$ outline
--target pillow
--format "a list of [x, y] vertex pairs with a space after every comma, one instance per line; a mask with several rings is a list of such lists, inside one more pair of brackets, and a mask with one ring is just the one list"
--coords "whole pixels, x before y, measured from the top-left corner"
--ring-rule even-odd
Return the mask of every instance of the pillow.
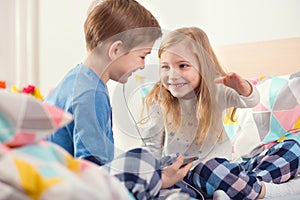
[[17, 93], [9, 92], [4, 90], [0, 90], [0, 142], [10, 147], [14, 147], [21, 146], [39, 141], [47, 135], [62, 127], [66, 125], [73, 120], [72, 115], [57, 107], [44, 103], [30, 95], [25, 94], [21, 93]]
[[253, 108], [237, 109], [236, 116], [237, 121], [233, 122], [227, 119], [224, 122], [225, 128], [229, 135], [233, 143], [233, 149], [243, 155], [250, 153], [254, 149], [263, 145], [269, 146], [276, 142], [288, 139], [294, 139], [300, 143], [300, 72], [284, 76], [273, 76], [263, 77], [251, 80], [253, 84], [255, 84], [260, 94], [260, 101], [258, 105]]

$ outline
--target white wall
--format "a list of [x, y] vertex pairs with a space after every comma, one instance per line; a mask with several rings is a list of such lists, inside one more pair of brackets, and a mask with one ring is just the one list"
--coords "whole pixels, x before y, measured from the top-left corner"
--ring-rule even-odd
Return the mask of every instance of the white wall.
[[283, 38], [299, 36], [300, 32], [299, 20], [300, 14], [300, 1], [296, 0], [223, 0], [188, 0], [182, 1], [166, 0], [160, 1], [162, 0], [138, 0], [144, 5], [151, 10], [160, 21], [163, 28], [172, 29], [184, 26], [198, 26], [204, 29], [210, 38], [211, 42], [215, 45], [219, 45], [239, 43]]
[[[159, 20], [163, 28], [168, 30], [184, 26], [198, 26], [204, 29], [208, 35], [213, 45], [221, 45], [275, 39], [300, 36], [300, 28], [299, 24], [300, 14], [299, 10], [300, 6], [299, 0], [207, 0], [176, 0], [137, 0], [150, 10]], [[85, 47], [84, 43], [83, 24], [88, 6], [92, 0], [38, 0], [39, 7], [38, 32], [38, 39], [39, 49], [38, 54], [39, 70], [38, 83], [44, 93], [46, 93], [57, 84], [68, 70], [81, 61], [84, 56]], [[15, 16], [16, 8], [12, 7], [21, 0], [0, 0], [0, 25], [1, 29], [0, 34], [0, 79], [9, 80], [12, 85], [16, 81], [16, 61], [14, 52], [15, 50]], [[29, 2], [37, 0], [25, 0]]]
[[[198, 26], [204, 29], [208, 35], [213, 45], [219, 45], [284, 38], [300, 36], [300, 28], [299, 24], [300, 14], [299, 10], [300, 4], [300, 0], [225, 0], [187, 0], [183, 1], [165, 0], [137, 0], [143, 5], [149, 9], [157, 18], [160, 22], [162, 27], [168, 30], [184, 26]], [[73, 0], [40, 0], [40, 85], [44, 92], [55, 86], [65, 73], [76, 64], [81, 61], [84, 56], [84, 45], [83, 24], [88, 6], [91, 1]]]
[[15, 43], [13, 38], [14, 38], [15, 27], [13, 25], [15, 20], [14, 15], [9, 14], [14, 12], [14, 5], [12, 1], [8, 1], [0, 0], [0, 80], [4, 80], [9, 82], [14, 79], [15, 73], [13, 66], [15, 65], [14, 58], [14, 54], [13, 54]]
[[39, 0], [40, 8], [40, 36], [40, 86], [45, 94], [54, 87], [62, 78], [67, 72], [71, 68], [81, 61], [84, 56], [85, 50], [85, 43], [83, 29], [83, 25], [88, 7], [91, 1], [91, 0], [48, 0]]

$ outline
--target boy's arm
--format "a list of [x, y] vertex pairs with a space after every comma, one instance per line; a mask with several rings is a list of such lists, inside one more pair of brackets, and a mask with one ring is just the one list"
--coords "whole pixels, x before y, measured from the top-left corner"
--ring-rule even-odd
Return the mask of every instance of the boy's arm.
[[77, 157], [86, 159], [91, 161], [99, 165], [103, 165], [108, 162], [112, 160], [114, 156], [114, 147], [112, 131], [111, 116], [111, 110], [108, 97], [105, 93], [91, 90], [86, 92], [85, 95], [82, 95], [76, 99], [73, 105], [74, 119], [73, 141], [74, 149], [74, 156]]

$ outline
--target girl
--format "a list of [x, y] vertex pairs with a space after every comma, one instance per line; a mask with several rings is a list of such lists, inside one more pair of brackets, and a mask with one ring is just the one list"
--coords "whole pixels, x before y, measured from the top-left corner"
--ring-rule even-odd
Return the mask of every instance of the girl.
[[[198, 156], [199, 160], [193, 162], [193, 167], [185, 178], [183, 182], [197, 191], [203, 193], [205, 197], [211, 198], [216, 190], [224, 191], [231, 199], [255, 199], [265, 196], [265, 191], [272, 191], [272, 184], [266, 188], [264, 182], [282, 183], [296, 176], [299, 168], [299, 144], [291, 140], [277, 144], [246, 162], [236, 163], [230, 163], [231, 158], [231, 144], [222, 124], [224, 110], [234, 107], [253, 107], [259, 102], [259, 94], [256, 88], [249, 82], [234, 73], [226, 74], [220, 65], [205, 33], [199, 28], [192, 27], [190, 28], [182, 28], [171, 32], [163, 39], [158, 52], [160, 60], [160, 80], [146, 96], [145, 101], [148, 116], [141, 126], [145, 144], [158, 159], [165, 155], [172, 156], [184, 155], [186, 157]], [[231, 113], [232, 119], [235, 112], [234, 108]]]

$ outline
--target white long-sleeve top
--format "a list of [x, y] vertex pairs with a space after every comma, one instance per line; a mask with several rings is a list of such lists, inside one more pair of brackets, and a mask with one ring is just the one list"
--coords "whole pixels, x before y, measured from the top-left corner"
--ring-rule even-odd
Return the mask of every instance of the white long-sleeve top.
[[231, 160], [232, 156], [232, 145], [225, 131], [223, 124], [223, 114], [226, 109], [232, 107], [242, 108], [253, 107], [258, 104], [260, 96], [258, 91], [255, 86], [252, 85], [252, 93], [246, 97], [240, 95], [234, 90], [221, 84], [217, 84], [215, 94], [213, 97], [215, 101], [214, 110], [217, 119], [213, 119], [214, 123], [213, 127], [210, 127], [207, 138], [200, 144], [196, 143], [194, 140], [198, 127], [198, 121], [196, 117], [196, 111], [197, 99], [180, 100], [181, 112], [181, 125], [176, 132], [170, 130], [169, 126], [164, 123], [164, 116], [161, 108], [158, 104], [151, 107], [149, 114], [150, 116], [148, 121], [140, 127], [144, 142], [144, 145], [147, 146], [157, 159], [159, 159], [164, 155], [183, 155], [186, 157], [197, 156], [200, 158], [196, 161], [194, 161], [194, 166], [201, 162], [215, 157], [224, 158]]

